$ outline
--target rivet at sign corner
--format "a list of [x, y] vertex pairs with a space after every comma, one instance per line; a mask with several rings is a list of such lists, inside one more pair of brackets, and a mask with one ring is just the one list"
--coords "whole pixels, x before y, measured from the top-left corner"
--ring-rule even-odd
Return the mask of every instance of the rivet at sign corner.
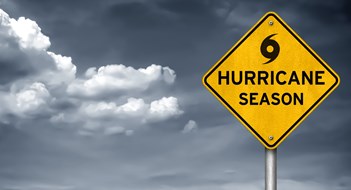
[[336, 72], [312, 50], [275, 12], [268, 12], [214, 65], [203, 77], [203, 84], [265, 147], [265, 190], [277, 190], [277, 148], [284, 139], [328, 96], [339, 85], [340, 79]]

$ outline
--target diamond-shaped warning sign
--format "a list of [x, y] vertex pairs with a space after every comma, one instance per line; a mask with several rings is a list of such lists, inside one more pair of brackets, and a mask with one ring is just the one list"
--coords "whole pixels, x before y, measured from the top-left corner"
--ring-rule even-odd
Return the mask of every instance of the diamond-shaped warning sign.
[[274, 149], [339, 85], [339, 77], [278, 15], [277, 13], [269, 12], [260, 19], [257, 24], [232, 47], [203, 77], [203, 83], [207, 88], [233, 115], [237, 117], [246, 128], [268, 149]]

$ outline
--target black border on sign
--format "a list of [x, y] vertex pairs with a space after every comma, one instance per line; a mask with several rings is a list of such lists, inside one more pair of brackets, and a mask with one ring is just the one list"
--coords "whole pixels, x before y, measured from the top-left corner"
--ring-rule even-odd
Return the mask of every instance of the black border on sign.
[[[260, 138], [261, 141], [265, 143], [265, 145], [272, 148], [276, 146], [284, 137], [297, 126], [299, 122], [307, 116], [325, 97], [339, 82], [338, 78], [333, 71], [330, 70], [328, 66], [326, 66], [324, 62], [303, 42], [302, 42], [298, 36], [278, 18], [275, 14], [271, 13], [269, 13], [235, 46], [225, 57], [221, 59], [219, 63], [205, 76], [204, 82], [208, 88], [209, 88], [213, 91], [212, 92], [216, 94], [218, 98], [220, 98], [225, 105], [248, 127], [250, 128], [252, 132], [256, 134], [256, 136]], [[273, 144], [271, 145], [264, 140], [245, 119], [234, 110], [228, 102], [223, 98], [211, 87], [207, 81], [208, 77], [231, 55], [257, 28], [270, 16], [273, 16], [295, 39], [322, 65], [336, 80], [334, 84], [311, 106], [285, 133]]]

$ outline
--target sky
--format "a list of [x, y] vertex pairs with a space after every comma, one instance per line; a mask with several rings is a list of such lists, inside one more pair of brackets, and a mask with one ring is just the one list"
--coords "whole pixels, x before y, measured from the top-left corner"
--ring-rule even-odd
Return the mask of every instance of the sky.
[[96, 1], [76, 0], [72, 1], [34, 0], [0, 0], [0, 190], [206, 190], [213, 189], [222, 190], [237, 189], [256, 190], [264, 188], [264, 147], [202, 85], [202, 76], [229, 49], [268, 11], [275, 11], [339, 74], [341, 81], [339, 87], [278, 147], [278, 188], [289, 190], [351, 190], [351, 140], [348, 136], [351, 132], [351, 96], [351, 67], [349, 63], [351, 56], [351, 2], [346, 0], [274, 1], [247, 0], [243, 1], [215, 0], [106, 0]]

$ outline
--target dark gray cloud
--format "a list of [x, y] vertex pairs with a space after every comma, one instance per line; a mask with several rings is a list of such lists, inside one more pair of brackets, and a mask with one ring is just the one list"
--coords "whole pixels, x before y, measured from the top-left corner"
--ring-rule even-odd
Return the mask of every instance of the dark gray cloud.
[[[63, 94], [65, 86], [54, 88], [46, 87], [53, 97], [61, 97], [46, 104], [56, 115], [50, 122], [47, 113], [36, 113], [35, 119], [23, 118], [7, 113], [7, 124], [1, 127], [0, 153], [0, 181], [3, 189], [163, 189], [263, 189], [263, 148], [236, 119], [205, 90], [201, 83], [201, 76], [267, 11], [275, 11], [341, 76], [341, 83], [337, 90], [283, 142], [278, 151], [279, 188], [288, 189], [351, 189], [351, 177], [349, 127], [351, 73], [350, 60], [351, 22], [349, 1], [295, 1], [291, 2], [273, 1], [267, 2], [254, 0], [244, 1], [170, 1], [33, 1], [17, 0], [2, 2], [1, 7], [14, 18], [24, 16], [36, 21], [44, 34], [50, 37], [50, 51], [67, 56], [71, 56], [77, 68], [77, 76], [84, 80], [85, 69], [112, 64], [122, 64], [136, 68], [145, 68], [152, 64], [168, 66], [176, 72], [177, 78], [172, 86], [156, 84], [145, 91], [103, 95], [94, 99], [85, 96], [81, 101], [116, 101], [117, 106], [123, 105], [131, 95], [144, 99], [146, 104], [166, 96], [176, 96], [184, 114], [164, 122], [146, 124], [131, 136], [121, 135], [118, 128], [114, 128], [114, 135], [90, 135], [86, 133], [76, 134], [78, 125], [85, 125], [83, 113], [78, 122], [67, 121], [67, 116], [76, 116], [81, 99], [76, 97], [68, 98]], [[32, 53], [22, 55], [15, 46], [12, 54], [0, 53], [2, 69], [1, 85], [36, 73], [29, 64], [22, 64]], [[188, 120], [195, 120], [199, 129], [193, 133], [181, 133]], [[103, 123], [127, 124], [128, 122], [109, 120]], [[31, 87], [21, 83], [19, 89]], [[66, 123], [51, 122], [64, 119]], [[100, 122], [93, 119], [88, 122]], [[67, 115], [60, 115], [60, 110]], [[11, 54], [19, 58], [13, 59]]]

